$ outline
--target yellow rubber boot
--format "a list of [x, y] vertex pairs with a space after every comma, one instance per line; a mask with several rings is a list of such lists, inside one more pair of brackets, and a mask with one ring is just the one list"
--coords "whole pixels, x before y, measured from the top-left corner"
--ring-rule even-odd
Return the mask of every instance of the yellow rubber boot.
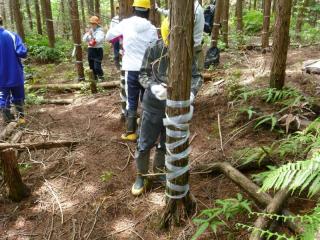
[[135, 113], [134, 116], [131, 116], [127, 117], [126, 126], [126, 133], [124, 134], [122, 134], [121, 138], [122, 140], [135, 142], [137, 140], [138, 136], [136, 133], [137, 125], [137, 118]]
[[140, 176], [142, 175], [137, 175], [135, 182], [132, 187], [131, 192], [133, 196], [139, 196], [144, 193], [145, 193], [148, 187], [149, 183], [147, 178]]
[[121, 139], [125, 141], [129, 141], [136, 142], [138, 138], [138, 135], [135, 133], [126, 133], [121, 135]]

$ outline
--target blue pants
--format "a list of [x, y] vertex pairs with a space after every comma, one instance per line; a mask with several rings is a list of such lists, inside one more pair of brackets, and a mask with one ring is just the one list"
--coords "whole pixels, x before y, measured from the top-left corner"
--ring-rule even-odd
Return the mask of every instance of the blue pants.
[[20, 85], [22, 86], [10, 87], [0, 87], [0, 107], [1, 109], [6, 108], [10, 108], [11, 103], [15, 104], [23, 104], [25, 97], [24, 85]]
[[141, 102], [143, 97], [144, 91], [144, 89], [139, 82], [139, 71], [126, 71], [125, 75], [126, 83], [127, 103], [126, 109], [129, 114], [132, 113], [136, 113], [137, 111], [139, 100], [139, 98]]

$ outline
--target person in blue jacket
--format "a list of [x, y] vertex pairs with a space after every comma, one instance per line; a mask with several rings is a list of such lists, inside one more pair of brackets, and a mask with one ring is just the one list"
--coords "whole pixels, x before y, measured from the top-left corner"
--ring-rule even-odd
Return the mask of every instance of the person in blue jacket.
[[3, 27], [3, 19], [0, 15], [0, 108], [2, 112], [5, 124], [15, 120], [14, 115], [10, 112], [11, 102], [15, 106], [17, 114], [17, 119], [19, 124], [25, 124], [24, 113], [24, 101], [25, 97], [24, 84], [24, 77], [23, 66], [20, 58], [25, 58], [27, 55], [27, 49], [23, 42], [21, 38], [18, 34], [11, 32], [7, 30]]

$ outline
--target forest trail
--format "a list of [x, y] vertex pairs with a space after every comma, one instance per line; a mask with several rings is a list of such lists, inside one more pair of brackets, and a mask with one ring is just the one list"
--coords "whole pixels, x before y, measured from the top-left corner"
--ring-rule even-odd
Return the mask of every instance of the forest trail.
[[[193, 224], [188, 224], [183, 228], [175, 228], [167, 232], [158, 230], [158, 225], [165, 202], [164, 186], [154, 184], [151, 190], [141, 197], [135, 198], [129, 193], [135, 177], [135, 164], [133, 158], [136, 144], [120, 142], [120, 136], [124, 129], [124, 125], [120, 120], [119, 88], [90, 96], [67, 93], [47, 93], [45, 97], [58, 98], [75, 97], [75, 101], [69, 105], [36, 105], [28, 108], [27, 125], [21, 142], [32, 142], [65, 139], [80, 140], [81, 144], [72, 149], [63, 148], [25, 152], [21, 154], [19, 160], [23, 167], [22, 172], [24, 182], [31, 188], [33, 195], [20, 203], [12, 203], [0, 195], [0, 239], [113, 239], [188, 239], [195, 231]], [[228, 81], [232, 72], [241, 71], [241, 81], [258, 86], [267, 86], [267, 82], [259, 81], [269, 74], [264, 69], [269, 69], [270, 55], [263, 56], [254, 51], [239, 55], [240, 59], [232, 59], [230, 52], [222, 54], [223, 62], [231, 63], [229, 69], [219, 71], [213, 75], [214, 79], [205, 83], [195, 105], [195, 113], [191, 126], [191, 145], [193, 150], [190, 159], [192, 169], [197, 165], [212, 161], [226, 160], [234, 163], [233, 152], [242, 148], [272, 142], [276, 135], [268, 131], [255, 131], [251, 129], [232, 141], [221, 151], [217, 118], [219, 113], [221, 121], [222, 142], [226, 141], [233, 130], [239, 127], [232, 109], [228, 109], [228, 99], [225, 83], [220, 84], [218, 90], [215, 82], [222, 80]], [[191, 191], [198, 203], [198, 209], [209, 208], [215, 199], [234, 197], [241, 190], [223, 175], [212, 176], [191, 171]], [[307, 59], [317, 58], [318, 47], [291, 50], [288, 56], [288, 86], [292, 85], [306, 90], [309, 84], [302, 82], [301, 63]], [[59, 70], [56, 76], [49, 76], [55, 83], [64, 79]], [[237, 231], [234, 239], [243, 239], [249, 233]], [[114, 79], [117, 75], [114, 68], [106, 69]], [[218, 239], [227, 239], [228, 233], [221, 233]], [[258, 82], [249, 82], [250, 77], [260, 79]], [[212, 239], [206, 233], [201, 239]]]

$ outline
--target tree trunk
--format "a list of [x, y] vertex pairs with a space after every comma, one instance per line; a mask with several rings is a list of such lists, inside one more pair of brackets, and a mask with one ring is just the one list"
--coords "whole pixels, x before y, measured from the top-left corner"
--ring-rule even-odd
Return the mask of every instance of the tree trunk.
[[29, 196], [30, 195], [30, 191], [27, 187], [22, 181], [22, 180], [18, 167], [15, 151], [11, 148], [0, 152], [0, 158], [1, 160], [4, 173], [4, 180], [7, 185], [9, 189], [9, 198], [14, 201], [18, 202], [22, 200], [24, 198]]
[[47, 31], [49, 42], [49, 47], [54, 48], [55, 44], [55, 38], [53, 22], [52, 12], [51, 5], [51, 0], [40, 0], [42, 1], [42, 5], [44, 9], [46, 23]]
[[273, 0], [272, 13], [275, 13], [276, 12], [277, 0]]
[[37, 33], [41, 35], [43, 34], [42, 29], [41, 17], [40, 13], [39, 0], [34, 0], [35, 11], [36, 15]]
[[114, 0], [110, 0], [110, 7], [111, 13], [111, 17], [112, 19], [115, 15], [115, 9], [114, 4]]
[[28, 18], [30, 29], [33, 30], [33, 25], [32, 16], [30, 8], [30, 4], [29, 0], [26, 0], [26, 6]]
[[226, 47], [228, 48], [228, 36], [229, 28], [228, 24], [229, 18], [229, 13], [230, 1], [228, 0], [224, 0], [223, 13], [222, 29], [223, 35], [223, 42], [224, 42]]
[[8, 5], [9, 9], [10, 17], [10, 21], [11, 29], [13, 29], [14, 31], [15, 27], [15, 22], [14, 18], [15, 20], [14, 13], [14, 8], [12, 3], [14, 2], [11, 0], [9, 0], [9, 7]]
[[262, 49], [268, 48], [269, 46], [269, 33], [270, 23], [271, 5], [271, 0], [264, 0], [264, 19], [263, 23], [262, 38]]
[[287, 55], [290, 39], [289, 32], [291, 13], [292, 0], [278, 0], [277, 5], [277, 14], [274, 33], [278, 33], [273, 35], [273, 50], [271, 67], [270, 80], [270, 87], [273, 88], [282, 89], [284, 85], [285, 80], [285, 76]]
[[238, 34], [242, 34], [243, 30], [243, 0], [237, 0], [236, 5], [236, 11], [237, 27], [237, 32]]
[[94, 14], [94, 0], [87, 0], [87, 6], [88, 14], [89, 16], [93, 16]]
[[211, 46], [213, 47], [217, 47], [218, 43], [219, 32], [220, 26], [220, 21], [222, 13], [223, 3], [224, 0], [217, 0], [216, 3], [216, 8], [214, 18], [214, 22], [212, 31], [212, 35]]
[[20, 0], [10, 0], [13, 8], [15, 21], [16, 25], [16, 28], [18, 33], [23, 40], [24, 42], [25, 38], [25, 35], [23, 23], [22, 15], [20, 11], [21, 7], [20, 4]]
[[[191, 73], [193, 54], [192, 48], [193, 44], [193, 30], [194, 0], [176, 0], [170, 2], [170, 18], [171, 28], [169, 53], [170, 65], [169, 65], [168, 99], [175, 101], [186, 101], [190, 99], [191, 77]], [[195, 204], [189, 191], [189, 187], [188, 154], [184, 154], [183, 159], [179, 158], [171, 162], [170, 157], [174, 158], [173, 155], [189, 151], [189, 140], [187, 139], [185, 143], [177, 145], [173, 147], [168, 147], [166, 163], [167, 169], [167, 184], [166, 188], [167, 202], [163, 216], [161, 226], [166, 228], [173, 223], [179, 225], [194, 211]], [[169, 118], [188, 114], [190, 107], [186, 105], [184, 108], [171, 105], [167, 102], [167, 106], [166, 113]], [[169, 123], [166, 128], [177, 131], [189, 132], [189, 119], [182, 123], [187, 127], [182, 130]], [[167, 135], [167, 144], [176, 143], [179, 139]]]
[[75, 48], [76, 48], [76, 63], [78, 75], [78, 79], [79, 81], [83, 81], [85, 80], [84, 73], [83, 62], [82, 49], [81, 40], [80, 21], [78, 8], [78, 4], [77, 0], [69, 0], [69, 5], [71, 20], [71, 26], [73, 39]]
[[169, 8], [168, 1], [169, 0], [165, 0], [165, 8], [168, 9]]
[[297, 41], [301, 42], [301, 34], [302, 26], [304, 22], [304, 18], [306, 14], [305, 14], [307, 9], [306, 9], [309, 5], [309, 0], [304, 0], [302, 5], [298, 12], [297, 20], [296, 25], [296, 29], [295, 29]]
[[4, 23], [6, 23], [7, 18], [6, 17], [5, 1], [6, 0], [1, 0], [0, 3], [0, 15], [2, 15]]
[[99, 17], [100, 18], [101, 17], [100, 6], [100, 0], [95, 0], [95, 15]]
[[149, 18], [153, 25], [157, 26], [155, 27], [160, 27], [161, 23], [160, 14], [155, 10], [155, 6], [156, 0], [151, 0], [151, 5], [150, 14]]
[[119, 0], [120, 19], [126, 18], [130, 16], [132, 13], [132, 8], [133, 0]]
[[67, 15], [65, 11], [65, 0], [61, 0], [60, 3], [62, 19], [61, 18], [62, 24], [62, 29], [63, 37], [66, 37], [64, 38], [69, 39], [69, 29], [67, 25]]
[[80, 0], [80, 5], [82, 16], [82, 28], [85, 29], [86, 25], [86, 20], [85, 11], [84, 4], [84, 0]]
[[254, 0], [253, 9], [256, 10], [257, 6], [257, 0]]

